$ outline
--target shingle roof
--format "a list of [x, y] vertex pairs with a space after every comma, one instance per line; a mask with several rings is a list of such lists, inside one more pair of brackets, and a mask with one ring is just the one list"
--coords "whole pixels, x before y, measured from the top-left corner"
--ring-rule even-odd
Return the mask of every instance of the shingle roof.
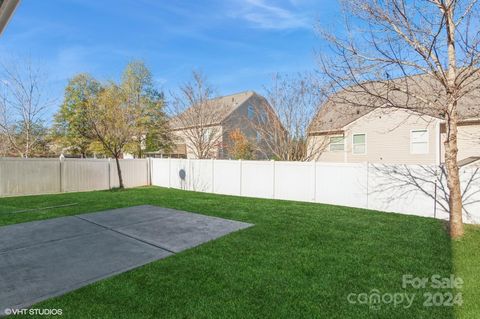
[[[423, 98], [427, 93], [435, 97], [438, 102], [445, 98], [444, 90], [437, 81], [425, 75], [416, 75], [416, 76], [401, 78], [386, 82], [370, 82], [355, 86], [349, 87], [330, 96], [326, 103], [321, 106], [315, 117], [312, 121], [309, 128], [309, 133], [317, 133], [340, 130], [352, 122], [362, 117], [375, 109], [387, 105], [394, 105], [411, 111], [416, 114], [419, 108], [424, 109], [422, 113], [430, 116], [443, 119], [444, 116], [439, 108], [434, 105], [430, 106], [424, 102]], [[460, 120], [465, 120], [480, 117], [480, 81], [474, 81], [475, 89], [462, 97], [458, 103], [458, 111]], [[408, 96], [400, 90], [392, 90], [393, 87], [402, 89], [410, 92]]]
[[[217, 125], [221, 123], [235, 110], [242, 105], [256, 93], [252, 91], [243, 92], [215, 98], [207, 101], [200, 106], [202, 109], [200, 112], [202, 117], [197, 124], [202, 126]], [[188, 114], [195, 112], [195, 106], [191, 106], [183, 113], [171, 119], [170, 126], [173, 129], [181, 129], [187, 127], [190, 121], [193, 125], [193, 120], [189, 120], [185, 121], [178, 118], [195, 118], [194, 114]]]

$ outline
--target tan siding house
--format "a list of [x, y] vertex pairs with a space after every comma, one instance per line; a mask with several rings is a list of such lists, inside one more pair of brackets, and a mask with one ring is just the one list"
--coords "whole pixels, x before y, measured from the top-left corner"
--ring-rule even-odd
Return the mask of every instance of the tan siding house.
[[[317, 160], [328, 162], [339, 162], [354, 163], [363, 162], [386, 163], [419, 164], [430, 164], [435, 163], [439, 160], [438, 153], [439, 142], [438, 138], [439, 126], [438, 121], [430, 117], [413, 116], [404, 110], [387, 110], [377, 109], [347, 125], [339, 133], [320, 135], [311, 134], [309, 143], [322, 143], [326, 146], [319, 156]], [[420, 135], [426, 142], [422, 142], [422, 149], [417, 150], [413, 144], [414, 134]], [[339, 146], [332, 146], [332, 143]]]
[[[309, 150], [317, 145], [325, 145], [317, 160], [323, 162], [338, 162], [353, 163], [364, 162], [394, 164], [425, 164], [438, 165], [444, 162], [444, 153], [445, 127], [444, 120], [439, 116], [420, 115], [408, 109], [388, 108], [377, 106], [370, 108], [347, 105], [343, 103], [336, 103], [331, 98], [318, 112], [309, 129]], [[480, 123], [474, 115], [480, 113], [480, 99], [474, 98], [463, 104], [459, 104], [460, 121], [458, 129], [458, 158], [460, 166], [471, 165], [480, 165]]]

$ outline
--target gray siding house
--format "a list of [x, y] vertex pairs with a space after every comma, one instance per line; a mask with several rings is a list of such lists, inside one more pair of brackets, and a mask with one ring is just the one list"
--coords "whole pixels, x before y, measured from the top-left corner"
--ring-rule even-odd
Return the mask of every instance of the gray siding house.
[[[191, 107], [170, 121], [171, 130], [175, 138], [174, 154], [165, 154], [177, 157], [192, 158], [197, 158], [191, 136], [200, 133], [214, 136], [215, 146], [210, 150], [208, 158], [229, 159], [230, 155], [228, 150], [231, 142], [229, 136], [231, 131], [238, 130], [249, 140], [255, 145], [256, 151], [256, 158], [263, 159], [269, 158], [270, 153], [266, 145], [262, 140], [261, 125], [272, 125], [272, 120], [278, 123], [278, 119], [268, 101], [262, 96], [252, 91], [248, 91], [215, 98], [207, 101], [196, 114], [187, 114], [196, 111]], [[186, 121], [178, 118], [185, 115]], [[201, 127], [203, 130], [196, 130], [196, 127]]]

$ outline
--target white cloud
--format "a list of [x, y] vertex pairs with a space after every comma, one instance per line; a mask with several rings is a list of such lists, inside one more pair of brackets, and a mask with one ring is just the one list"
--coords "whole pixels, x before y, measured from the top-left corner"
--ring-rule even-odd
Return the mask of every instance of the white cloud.
[[286, 9], [286, 8], [271, 4], [265, 0], [247, 0], [243, 2], [243, 7], [234, 15], [248, 21], [255, 27], [266, 29], [276, 29], [280, 30], [285, 29], [311, 28], [311, 23], [305, 14], [291, 10]]

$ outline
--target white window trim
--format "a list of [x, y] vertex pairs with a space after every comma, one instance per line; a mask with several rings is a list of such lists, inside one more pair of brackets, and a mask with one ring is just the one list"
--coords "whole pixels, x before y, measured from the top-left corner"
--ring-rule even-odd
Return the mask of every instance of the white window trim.
[[[367, 134], [365, 133], [353, 133], [352, 136], [351, 140], [352, 142], [352, 154], [355, 155], [367, 155]], [[354, 136], [356, 136], [357, 135], [364, 135], [365, 137], [365, 144], [364, 142], [365, 147], [365, 151], [362, 153], [355, 153], [354, 149], [355, 151], [354, 145], [355, 147], [354, 140]]]
[[[345, 142], [345, 136], [341, 135], [333, 135], [329, 137], [329, 151], [332, 152], [345, 152], [346, 147]], [[341, 137], [343, 140], [343, 150], [332, 150], [331, 148], [332, 144], [331, 139], [336, 137]], [[333, 143], [336, 144], [341, 144], [339, 143]]]
[[[413, 155], [425, 155], [430, 153], [430, 140], [429, 142], [430, 137], [430, 133], [428, 128], [421, 128], [417, 129], [411, 129], [410, 132], [410, 154]], [[426, 142], [427, 146], [426, 152], [424, 153], [414, 153], [413, 150], [413, 141], [412, 136], [413, 132], [417, 132], [420, 131], [426, 131], [427, 138]]]

